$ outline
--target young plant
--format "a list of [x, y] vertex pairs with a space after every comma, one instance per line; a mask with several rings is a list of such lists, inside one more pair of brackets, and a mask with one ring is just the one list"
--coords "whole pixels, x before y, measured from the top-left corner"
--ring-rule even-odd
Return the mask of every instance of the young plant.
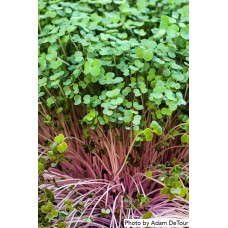
[[188, 50], [189, 44], [188, 29], [188, 0], [160, 1], [139, 0], [135, 1], [104, 0], [56, 1], [39, 0], [38, 5], [39, 14], [38, 83], [39, 111], [39, 157], [38, 162], [39, 190], [39, 227], [123, 227], [124, 218], [141, 218], [148, 219], [154, 217], [188, 218], [188, 153], [189, 133], [188, 110]]

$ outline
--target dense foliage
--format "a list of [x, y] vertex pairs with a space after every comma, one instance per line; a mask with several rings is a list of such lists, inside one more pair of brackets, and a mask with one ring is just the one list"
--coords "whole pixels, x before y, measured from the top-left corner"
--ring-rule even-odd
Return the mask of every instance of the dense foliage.
[[[72, 99], [75, 105], [86, 110], [87, 115], [81, 120], [94, 128], [98, 123], [102, 125], [106, 123], [124, 124], [128, 130], [131, 125], [137, 130], [146, 126], [144, 113], [152, 114], [154, 120], [162, 121], [166, 116], [170, 116], [176, 110], [186, 104], [185, 94], [188, 77], [188, 7], [181, 1], [163, 1], [163, 4], [156, 1], [140, 1], [135, 2], [115, 1], [79, 1], [75, 3], [70, 2], [46, 3], [40, 0], [39, 7], [39, 22], [40, 28], [39, 43], [40, 47], [39, 52], [39, 96], [48, 107], [56, 107], [59, 112], [67, 108], [67, 100]], [[172, 11], [176, 7], [180, 8], [176, 11]]]
[[[77, 1], [63, 0], [50, 1], [39, 0], [39, 74], [38, 86], [39, 97], [39, 227], [89, 227], [92, 222], [94, 227], [121, 227], [124, 218], [142, 218], [164, 215], [186, 217], [188, 213], [188, 138], [188, 50], [189, 46], [188, 0], [81, 0]], [[163, 208], [175, 208], [171, 214]]]

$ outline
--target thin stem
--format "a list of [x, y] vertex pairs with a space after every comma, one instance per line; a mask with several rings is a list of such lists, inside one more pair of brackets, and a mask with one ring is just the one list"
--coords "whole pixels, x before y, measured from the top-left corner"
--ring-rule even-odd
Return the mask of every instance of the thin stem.
[[65, 57], [65, 59], [67, 59], [65, 50], [64, 49], [61, 41], [60, 38], [58, 38], [61, 48]]
[[58, 59], [64, 63], [68, 66], [70, 66], [70, 64], [58, 57], [56, 58]]
[[115, 175], [115, 180], [117, 177], [121, 172], [124, 167], [125, 164], [132, 149], [137, 138], [142, 132], [139, 132], [134, 139], [131, 145], [130, 146], [130, 147], [124, 161], [121, 167], [117, 173]]

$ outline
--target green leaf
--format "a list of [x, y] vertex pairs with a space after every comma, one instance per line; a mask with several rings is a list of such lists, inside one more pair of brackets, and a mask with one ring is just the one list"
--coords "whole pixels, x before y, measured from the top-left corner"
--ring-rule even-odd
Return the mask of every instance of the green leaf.
[[146, 32], [142, 29], [134, 29], [134, 32], [140, 36], [145, 36], [146, 34]]
[[133, 115], [132, 111], [128, 110], [125, 112], [124, 113], [124, 122], [129, 123], [131, 122]]
[[149, 204], [151, 202], [151, 198], [147, 197], [143, 197], [143, 196], [140, 198], [141, 204]]
[[[57, 228], [66, 228], [67, 226], [65, 222], [59, 222]], [[64, 217], [62, 218], [63, 219], [64, 219]], [[61, 219], [61, 218], [60, 218], [60, 219]]]
[[53, 210], [52, 212], [52, 216], [55, 217], [59, 216], [58, 215], [58, 211], [57, 210]]
[[143, 39], [141, 42], [141, 43], [144, 47], [146, 50], [154, 50], [154, 49], [157, 45], [157, 43], [156, 42], [151, 40]]
[[174, 93], [170, 90], [166, 90], [165, 92], [165, 96], [170, 100], [174, 100], [175, 102], [176, 99]]
[[151, 219], [152, 217], [152, 213], [153, 212], [149, 211], [141, 216], [143, 217], [141, 218], [146, 219]]
[[41, 208], [41, 210], [43, 213], [47, 213], [53, 209], [54, 207], [52, 203], [52, 202], [49, 201], [45, 206], [44, 204]]
[[74, 55], [75, 57], [75, 61], [78, 62], [82, 61], [83, 60], [83, 56], [82, 52], [78, 51], [76, 51]]
[[57, 14], [55, 13], [57, 12], [48, 11], [44, 14], [48, 17], [54, 18]]
[[135, 125], [139, 125], [141, 120], [141, 116], [139, 115], [135, 115], [133, 121], [134, 126]]
[[106, 215], [110, 214], [110, 209], [106, 209], [104, 207], [101, 211], [102, 214]]
[[139, 58], [143, 58], [144, 54], [144, 50], [141, 48], [137, 48], [135, 52], [136, 56]]
[[74, 94], [78, 94], [79, 92], [78, 84], [74, 84], [73, 86]]
[[117, 88], [111, 91], [108, 91], [106, 94], [107, 96], [111, 98], [114, 97], [118, 96], [120, 92], [120, 89]]
[[155, 87], [153, 91], [153, 94], [156, 99], [159, 99], [163, 97], [163, 93], [162, 95], [163, 92], [161, 88], [159, 87]]
[[58, 216], [58, 211], [56, 210], [54, 210], [50, 212], [46, 215], [46, 218], [50, 219], [48, 220], [50, 221], [54, 218]]
[[161, 119], [162, 118], [162, 114], [160, 110], [156, 110], [156, 115], [158, 119]]
[[50, 107], [55, 103], [55, 98], [53, 97], [49, 97], [47, 100], [47, 106]]
[[45, 189], [46, 194], [48, 198], [48, 199], [53, 200], [54, 200], [54, 195], [52, 191], [50, 189], [46, 188]]
[[117, 77], [112, 80], [113, 84], [122, 82], [123, 80], [123, 78], [121, 77]]
[[167, 77], [168, 76], [170, 75], [170, 70], [168, 69], [166, 69], [163, 71], [163, 75]]
[[153, 134], [151, 129], [150, 128], [146, 128], [143, 132], [144, 135], [146, 139], [146, 141], [151, 141], [153, 137]]
[[162, 135], [162, 127], [156, 122], [158, 121], [152, 121], [152, 124], [151, 122], [150, 126], [153, 130], [153, 132], [154, 132], [158, 135]]
[[169, 26], [170, 22], [170, 18], [168, 16], [164, 15], [162, 15], [161, 18], [160, 29], [167, 30]]
[[170, 194], [168, 199], [171, 200], [172, 200], [176, 197], [175, 196], [174, 194]]
[[167, 188], [165, 187], [161, 189], [160, 192], [161, 195], [168, 194], [169, 194], [170, 190], [170, 188]]
[[89, 217], [85, 219], [86, 222], [91, 223], [93, 222], [93, 219]]
[[170, 116], [172, 114], [172, 110], [170, 110], [166, 108], [162, 108], [161, 111], [162, 114]]
[[146, 173], [146, 177], [151, 178], [152, 178], [152, 172], [151, 171], [147, 171]]
[[51, 164], [51, 168], [52, 166], [53, 168], [57, 166], [58, 163], [56, 162], [52, 162]]
[[62, 134], [60, 134], [54, 138], [54, 140], [56, 143], [60, 143], [64, 141], [64, 135]]
[[58, 59], [59, 60], [53, 61], [52, 60], [50, 67], [51, 65], [51, 68], [55, 70], [56, 69], [62, 65], [62, 61]]
[[86, 61], [84, 67], [84, 72], [85, 74], [89, 74], [90, 73], [90, 69], [92, 64], [91, 61]]
[[[133, 102], [133, 106], [136, 110], [143, 110], [143, 105], [141, 105], [137, 102]], [[132, 105], [132, 103], [129, 102], [129, 104], [131, 105], [130, 108]]]
[[186, 188], [181, 188], [181, 191], [178, 196], [183, 197], [181, 198], [185, 197], [188, 192], [188, 189]]
[[40, 157], [38, 160], [38, 162], [42, 163], [44, 166], [45, 166], [47, 162], [45, 158], [44, 157]]
[[147, 7], [148, 3], [146, 0], [137, 0], [137, 6], [139, 9], [140, 10]]
[[99, 59], [95, 59], [95, 61], [94, 59], [92, 65], [97, 68], [100, 68], [102, 64], [102, 63]]
[[139, 60], [135, 60], [134, 63], [138, 68], [141, 68], [145, 65]]
[[59, 107], [57, 110], [57, 114], [61, 113], [63, 111], [63, 107]]
[[166, 30], [165, 29], [162, 29], [158, 30], [158, 31], [154, 36], [155, 40], [157, 38], [160, 38], [164, 36], [166, 32]]
[[111, 104], [115, 105], [119, 105], [123, 102], [123, 98], [119, 97], [115, 99], [113, 99], [111, 100]]
[[98, 76], [100, 73], [100, 68], [93, 66], [95, 67], [91, 67], [90, 70], [91, 75], [96, 76]]
[[152, 53], [149, 49], [148, 51], [144, 51], [143, 58], [146, 60], [144, 61], [148, 61], [152, 60], [153, 56], [154, 56], [153, 53], [153, 51]]
[[63, 153], [68, 147], [68, 145], [64, 142], [62, 142], [62, 143], [58, 145], [57, 150], [61, 153]]
[[79, 95], [75, 95], [74, 98], [74, 104], [77, 105], [81, 104], [81, 96]]
[[189, 25], [184, 26], [186, 27], [181, 28], [180, 33], [181, 37], [186, 40], [190, 39], [189, 38]]
[[47, 154], [50, 158], [51, 157], [54, 155], [53, 151], [48, 151]]
[[189, 136], [186, 134], [185, 134], [181, 136], [181, 142], [184, 144], [189, 144]]
[[172, 194], [177, 194], [177, 195], [181, 193], [181, 188], [177, 187], [178, 188], [171, 188], [170, 191]]
[[169, 108], [171, 111], [175, 111], [177, 108], [177, 104], [175, 102], [171, 101], [167, 102], [166, 103], [168, 104]]
[[45, 170], [44, 164], [43, 164], [40, 162], [38, 162], [38, 174], [41, 175], [44, 173], [44, 168]]
[[147, 93], [148, 89], [147, 89], [145, 84], [141, 84], [140, 87], [140, 89], [143, 94]]
[[85, 104], [89, 104], [91, 99], [90, 96], [91, 95], [85, 95], [83, 98]]
[[139, 89], [134, 89], [133, 91], [136, 97], [142, 96], [141, 95], [141, 93]]

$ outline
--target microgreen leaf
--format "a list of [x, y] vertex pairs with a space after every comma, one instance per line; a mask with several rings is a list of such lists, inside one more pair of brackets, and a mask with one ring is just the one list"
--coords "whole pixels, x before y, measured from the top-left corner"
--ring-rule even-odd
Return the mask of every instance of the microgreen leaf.
[[106, 209], [104, 207], [101, 211], [102, 214], [106, 215], [110, 214], [110, 209]]
[[189, 136], [186, 134], [185, 134], [181, 136], [181, 142], [184, 143], [188, 144], [189, 142]]
[[68, 147], [68, 145], [64, 142], [63, 142], [59, 144], [57, 148], [57, 150], [61, 153], [63, 153]]
[[146, 177], [151, 178], [152, 178], [152, 172], [151, 171], [147, 171], [146, 173]]
[[152, 213], [153, 212], [149, 211], [144, 214], [142, 216], [143, 219], [148, 219], [152, 218]]
[[74, 95], [74, 104], [77, 105], [81, 104], [81, 96], [80, 95], [76, 95], [75, 97]]
[[64, 141], [64, 135], [62, 134], [60, 134], [54, 138], [54, 140], [56, 143], [60, 143]]
[[150, 128], [146, 128], [143, 132], [143, 133], [145, 137], [146, 141], [151, 141], [153, 137], [153, 134], [151, 129]]
[[152, 124], [151, 122], [150, 126], [153, 130], [153, 133], [154, 131], [157, 135], [161, 135], [162, 133], [162, 128], [156, 121], [152, 121]]

